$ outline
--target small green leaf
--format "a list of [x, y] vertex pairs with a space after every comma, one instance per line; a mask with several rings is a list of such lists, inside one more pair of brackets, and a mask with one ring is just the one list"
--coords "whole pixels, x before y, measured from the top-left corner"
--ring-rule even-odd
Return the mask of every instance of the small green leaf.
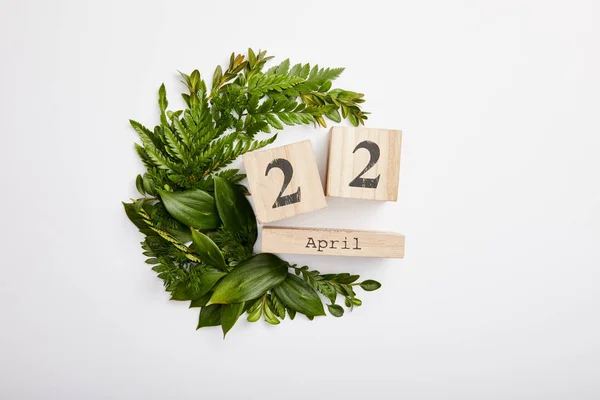
[[218, 228], [220, 221], [214, 199], [208, 193], [198, 189], [178, 192], [172, 192], [161, 190], [157, 190], [165, 207], [171, 216], [180, 222], [187, 226], [196, 228], [202, 230], [209, 230]]
[[237, 303], [254, 299], [260, 297], [270, 289], [278, 285], [285, 280], [287, 273], [287, 264], [277, 256], [269, 253], [261, 253], [241, 263], [220, 282], [215, 288], [209, 304], [228, 304]]
[[362, 282], [361, 281], [360, 286], [361, 288], [366, 291], [373, 291], [379, 289], [381, 286], [382, 285], [378, 282], [374, 280], [366, 280]]
[[212, 86], [213, 89], [216, 89], [220, 83], [223, 75], [221, 66], [219, 66], [221, 65], [217, 66], [213, 75]]
[[362, 305], [362, 301], [360, 299], [356, 298], [352, 298], [351, 300], [352, 304], [356, 306], [360, 306]]
[[155, 189], [153, 184], [149, 177], [148, 178], [147, 174], [144, 174], [142, 178], [143, 185], [143, 189], [146, 193], [150, 194], [154, 194], [155, 193]]
[[216, 206], [223, 223], [224, 228], [233, 233], [242, 232], [247, 232], [251, 237], [249, 238], [251, 243], [255, 242], [257, 237], [256, 228], [257, 223], [255, 215], [251, 205], [238, 185], [231, 184], [229, 181], [218, 176], [214, 176], [214, 185]]
[[335, 304], [329, 304], [331, 305], [327, 305], [329, 311], [331, 315], [336, 316], [334, 317], [339, 317], [343, 316], [344, 312], [344, 309], [340, 306]]
[[357, 275], [352, 275], [348, 273], [341, 273], [336, 275], [335, 276], [334, 281], [335, 281], [342, 284], [350, 284], [356, 281], [361, 276]]
[[190, 82], [191, 90], [195, 91], [197, 88], [201, 78], [200, 74], [198, 70], [194, 70], [190, 75]]
[[327, 118], [337, 123], [340, 123], [342, 119], [337, 109], [333, 109], [333, 110], [327, 112], [325, 115]]
[[222, 308], [221, 324], [224, 337], [231, 329], [235, 324], [244, 310], [245, 302], [240, 303], [223, 305]]
[[204, 327], [217, 326], [221, 324], [222, 310], [223, 305], [218, 305], [214, 304], [216, 305], [211, 305], [203, 307], [202, 308], [199, 315], [199, 321], [197, 329]]
[[263, 305], [264, 313], [264, 317], [265, 321], [273, 325], [276, 325], [280, 323], [279, 319], [277, 318], [269, 306], [268, 302], [264, 302]]
[[248, 315], [247, 320], [250, 322], [257, 322], [260, 318], [262, 315], [262, 307], [259, 307], [254, 310], [248, 312]]
[[[263, 313], [262, 305], [264, 300], [264, 296], [254, 302], [247, 310], [248, 314], [247, 320], [250, 322], [257, 322], [260, 318], [262, 315], [262, 311]], [[249, 302], [246, 302], [247, 306]]]
[[251, 48], [248, 48], [248, 59], [249, 65], [251, 69], [253, 68], [256, 62], [256, 56], [254, 52]]
[[136, 187], [139, 193], [143, 195], [145, 195], [145, 193], [143, 185], [143, 180], [142, 176], [138, 174], [136, 178]]
[[279, 285], [274, 287], [273, 291], [282, 302], [288, 307], [308, 316], [314, 316], [325, 315], [324, 309], [321, 300], [315, 290], [302, 280], [296, 276], [288, 273], [287, 276], [283, 282]]
[[192, 240], [195, 246], [194, 249], [203, 261], [207, 264], [223, 270], [227, 270], [227, 266], [223, 254], [217, 245], [206, 235], [191, 228], [191, 234]]

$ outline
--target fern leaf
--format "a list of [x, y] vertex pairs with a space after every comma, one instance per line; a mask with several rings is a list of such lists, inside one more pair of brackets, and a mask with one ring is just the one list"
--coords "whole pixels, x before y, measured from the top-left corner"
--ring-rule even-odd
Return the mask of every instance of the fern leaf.
[[256, 74], [248, 82], [248, 93], [252, 95], [259, 95], [264, 94], [270, 91], [281, 91], [292, 87], [304, 81], [304, 78], [286, 75], [274, 74]]
[[[167, 143], [170, 148], [172, 152], [181, 162], [185, 163], [187, 156], [187, 152], [182, 143], [180, 143], [178, 139], [168, 127], [164, 127], [164, 132]], [[178, 120], [177, 118], [174, 120]]]

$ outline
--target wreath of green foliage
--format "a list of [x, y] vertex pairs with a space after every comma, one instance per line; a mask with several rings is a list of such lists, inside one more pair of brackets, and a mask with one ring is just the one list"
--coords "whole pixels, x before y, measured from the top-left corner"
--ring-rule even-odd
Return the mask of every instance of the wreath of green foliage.
[[367, 291], [378, 289], [381, 285], [372, 279], [358, 282], [359, 276], [346, 273], [322, 274], [305, 266], [292, 265], [275, 255], [267, 253], [254, 254], [254, 245], [257, 238], [257, 222], [252, 208], [246, 197], [248, 191], [240, 182], [246, 177], [236, 169], [225, 169], [239, 156], [275, 142], [276, 134], [262, 141], [255, 138], [259, 132], [270, 133], [287, 125], [310, 124], [326, 127], [326, 118], [336, 122], [347, 119], [354, 125], [364, 124], [368, 114], [361, 110], [364, 94], [332, 88], [332, 82], [343, 72], [343, 68], [321, 68], [307, 64], [290, 65], [289, 59], [264, 71], [265, 64], [273, 57], [249, 49], [247, 56], [232, 54], [227, 69], [216, 67], [210, 90], [198, 71], [181, 75], [188, 92], [182, 94], [187, 106], [183, 110], [169, 111], [165, 86], [161, 84], [158, 94], [160, 124], [152, 130], [135, 121], [129, 121], [142, 141], [134, 146], [147, 171], [136, 179], [137, 189], [143, 197], [124, 204], [126, 214], [145, 237], [141, 244], [145, 255], [173, 300], [190, 302], [190, 308], [200, 308], [198, 327], [221, 326], [225, 336], [244, 312], [252, 323], [262, 318], [270, 324], [278, 324], [287, 316], [292, 320], [298, 312], [311, 319], [325, 314], [323, 300], [329, 300], [327, 307], [331, 315], [341, 317], [345, 309], [336, 303], [338, 296], [343, 297], [345, 306], [351, 309], [362, 304], [353, 290], [358, 286]]

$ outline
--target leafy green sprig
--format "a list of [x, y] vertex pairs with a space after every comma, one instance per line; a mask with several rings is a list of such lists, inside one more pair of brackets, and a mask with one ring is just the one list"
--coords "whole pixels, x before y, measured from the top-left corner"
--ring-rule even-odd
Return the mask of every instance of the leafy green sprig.
[[321, 274], [317, 271], [289, 264], [273, 254], [254, 254], [254, 247], [257, 237], [257, 224], [253, 209], [246, 198], [248, 191], [240, 182], [246, 177], [239, 170], [225, 168], [241, 155], [268, 145], [276, 139], [276, 135], [260, 141], [254, 137], [260, 132], [270, 134], [272, 129], [280, 130], [285, 125], [310, 124], [326, 126], [326, 118], [339, 123], [345, 117], [354, 125], [362, 124], [368, 118], [359, 105], [364, 102], [362, 94], [341, 89], [332, 89], [332, 83], [342, 72], [343, 68], [321, 68], [307, 64], [290, 65], [289, 59], [264, 71], [265, 64], [272, 58], [263, 51], [255, 52], [249, 48], [247, 56], [232, 54], [227, 68], [216, 67], [210, 90], [196, 69], [190, 74], [181, 73], [187, 92], [182, 94], [187, 107], [181, 110], [169, 111], [165, 85], [161, 85], [157, 95], [161, 122], [152, 131], [134, 120], [129, 121], [142, 141], [134, 146], [147, 171], [136, 178], [136, 187], [143, 197], [124, 204], [126, 214], [145, 236], [142, 246], [147, 262], [163, 281], [172, 300], [190, 301], [190, 308], [200, 307], [198, 328], [220, 325], [225, 335], [244, 312], [251, 323], [262, 318], [269, 323], [277, 324], [287, 316], [293, 319], [298, 312], [311, 319], [324, 314], [323, 299], [329, 299], [328, 310], [334, 316], [342, 316], [345, 310], [335, 302], [340, 294], [348, 308], [362, 304], [353, 290], [357, 285], [366, 290], [377, 290], [381, 284], [371, 280], [357, 283], [358, 275], [342, 274]]

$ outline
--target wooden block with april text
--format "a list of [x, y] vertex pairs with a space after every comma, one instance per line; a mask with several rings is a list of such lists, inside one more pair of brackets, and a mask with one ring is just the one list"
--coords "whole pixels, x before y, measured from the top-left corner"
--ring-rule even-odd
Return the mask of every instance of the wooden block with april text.
[[262, 252], [341, 256], [396, 258], [403, 258], [405, 249], [405, 236], [397, 233], [340, 229], [308, 228], [282, 227], [264, 226], [262, 232]]

